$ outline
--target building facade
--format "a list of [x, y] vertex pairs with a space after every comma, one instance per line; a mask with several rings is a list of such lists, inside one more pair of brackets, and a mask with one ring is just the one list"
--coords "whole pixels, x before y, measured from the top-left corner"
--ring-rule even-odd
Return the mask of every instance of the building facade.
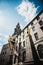
[[[42, 11], [28, 24], [18, 35], [17, 34], [15, 38], [16, 46], [16, 50], [18, 53], [18, 62], [25, 62], [23, 63], [27, 62], [25, 63], [30, 63], [34, 61], [41, 60], [39, 61], [43, 61], [43, 11]], [[31, 35], [31, 39], [30, 39], [29, 34], [30, 34]], [[29, 31], [29, 33], [28, 35], [27, 31]], [[13, 36], [14, 38], [14, 35]], [[32, 42], [31, 43], [31, 41], [32, 41]], [[35, 50], [34, 51], [34, 49], [35, 49]]]
[[[8, 40], [9, 43], [6, 45], [3, 46], [3, 48], [2, 48], [2, 52], [1, 52], [0, 58], [2, 59], [0, 61], [3, 62], [3, 64], [0, 64], [0, 65], [6, 65], [7, 62], [9, 63], [7, 65], [9, 64], [10, 65], [11, 64], [11, 65], [18, 65], [18, 64], [21, 65], [22, 64], [23, 65], [24, 64], [25, 65], [31, 64], [31, 63], [34, 64], [35, 61], [36, 63], [40, 61], [42, 61], [43, 62], [43, 11], [40, 12], [23, 30], [21, 30], [19, 23], [17, 24], [14, 33], [12, 34], [12, 38], [10, 37], [10, 40]], [[12, 38], [14, 38], [12, 39]], [[14, 42], [13, 41], [14, 41]], [[5, 62], [4, 62], [5, 61]]]
[[9, 61], [10, 56], [11, 52], [9, 48], [9, 45], [7, 44], [5, 45], [4, 45], [1, 52], [0, 61], [0, 65], [6, 65]]
[[32, 25], [31, 23], [29, 27], [30, 29], [30, 33], [32, 37], [34, 44], [35, 47], [39, 58], [41, 60], [43, 60], [43, 11], [33, 20]]
[[12, 40], [12, 36], [9, 36], [8, 43], [4, 45], [3, 44], [2, 50], [0, 56], [0, 65], [12, 65], [13, 61], [13, 55], [15, 51], [14, 52], [15, 48], [15, 43], [13, 38]]

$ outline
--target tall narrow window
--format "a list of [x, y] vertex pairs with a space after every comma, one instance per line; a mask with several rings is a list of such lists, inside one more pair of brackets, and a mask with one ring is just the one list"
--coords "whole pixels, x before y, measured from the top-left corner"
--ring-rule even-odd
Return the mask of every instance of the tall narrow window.
[[35, 33], [34, 35], [36, 40], [40, 39], [38, 37], [38, 33]]
[[21, 49], [21, 43], [19, 43], [19, 49]]
[[24, 38], [24, 33], [23, 35], [23, 40]]
[[26, 59], [26, 51], [24, 51], [23, 54], [23, 61], [27, 60]]
[[23, 41], [23, 47], [25, 47], [25, 41]]
[[19, 42], [21, 42], [21, 38], [19, 38]]
[[35, 31], [35, 27], [33, 25], [32, 30]]

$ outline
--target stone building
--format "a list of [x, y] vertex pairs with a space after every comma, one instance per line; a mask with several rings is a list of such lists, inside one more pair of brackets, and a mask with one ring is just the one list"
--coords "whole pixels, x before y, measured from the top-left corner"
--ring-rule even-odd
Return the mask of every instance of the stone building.
[[3, 46], [0, 56], [0, 65], [12, 65], [13, 61], [13, 52], [15, 48], [15, 44], [14, 39], [13, 40], [11, 36], [9, 36], [8, 43], [4, 45]]
[[10, 45], [7, 44], [3, 45], [3, 47], [1, 53], [0, 61], [0, 65], [6, 65], [7, 64], [9, 60], [9, 56], [11, 53], [10, 48], [9, 50], [9, 46]]
[[[12, 37], [10, 37], [10, 39], [8, 40], [9, 43], [3, 46], [3, 48], [2, 48], [1, 56], [0, 57], [1, 57], [1, 60], [0, 60], [2, 62], [5, 61], [5, 63], [1, 64], [0, 65], [6, 65], [6, 64], [8, 65], [9, 64], [10, 65], [11, 64], [11, 65], [18, 65], [18, 64], [21, 65], [23, 63], [24, 65], [34, 64], [36, 62], [36, 63], [39, 63], [39, 61], [42, 61], [43, 62], [43, 11], [40, 12], [23, 30], [21, 30], [19, 23], [17, 24], [13, 34], [12, 34]], [[8, 64], [7, 64], [8, 61]], [[4, 52], [4, 53], [3, 53]]]
[[[36, 60], [36, 62], [39, 61], [43, 61], [43, 11], [42, 11], [28, 24], [18, 35], [14, 36], [16, 35], [13, 35], [13, 39], [15, 36], [16, 49], [16, 50], [18, 53], [18, 63], [23, 62], [26, 64], [27, 62], [29, 64], [30, 62], [30, 64], [35, 62]], [[28, 31], [28, 32], [27, 33], [27, 31]]]
[[31, 21], [33, 22], [29, 25], [30, 33], [32, 37], [34, 44], [35, 47], [39, 58], [42, 62], [43, 60], [43, 11], [42, 11]]
[[0, 65], [11, 65], [16, 62], [16, 58], [18, 55], [16, 51], [16, 45], [15, 38], [14, 38], [12, 37], [14, 35], [14, 37], [16, 37], [16, 35], [18, 35], [21, 31], [19, 23], [16, 25], [16, 26], [14, 34], [11, 36], [10, 37], [9, 35], [8, 43], [4, 45], [3, 46], [0, 56]]
[[15, 49], [13, 55], [13, 63], [11, 64], [15, 65], [13, 64], [18, 64], [18, 54], [19, 50], [17, 44], [18, 44], [17, 39], [18, 34], [20, 34], [21, 30], [19, 22], [16, 26], [16, 27], [13, 34], [12, 35], [13, 39], [15, 39]]
[[16, 26], [15, 30], [14, 28], [14, 34], [13, 32], [12, 36], [17, 35], [21, 32], [20, 24], [18, 23]]

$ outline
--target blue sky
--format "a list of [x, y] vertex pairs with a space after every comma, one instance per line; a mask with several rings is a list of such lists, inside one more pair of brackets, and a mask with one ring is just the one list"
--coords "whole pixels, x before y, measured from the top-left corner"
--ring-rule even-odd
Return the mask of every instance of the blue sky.
[[[14, 29], [17, 23], [19, 22], [21, 26], [22, 30], [35, 16], [42, 10], [43, 10], [43, 0], [0, 0], [0, 49], [1, 49], [3, 45], [7, 43], [8, 36], [9, 36], [10, 34], [11, 36], [14, 31]], [[32, 15], [31, 13], [32, 11]]]

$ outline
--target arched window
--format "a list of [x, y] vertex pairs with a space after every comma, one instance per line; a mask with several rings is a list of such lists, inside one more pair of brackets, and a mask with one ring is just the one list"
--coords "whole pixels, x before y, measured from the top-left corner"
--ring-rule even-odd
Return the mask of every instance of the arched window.
[[43, 45], [41, 43], [40, 46], [39, 44], [37, 48], [39, 55], [39, 56], [42, 60], [43, 58]]
[[26, 51], [24, 51], [23, 54], [23, 63], [26, 59]]

